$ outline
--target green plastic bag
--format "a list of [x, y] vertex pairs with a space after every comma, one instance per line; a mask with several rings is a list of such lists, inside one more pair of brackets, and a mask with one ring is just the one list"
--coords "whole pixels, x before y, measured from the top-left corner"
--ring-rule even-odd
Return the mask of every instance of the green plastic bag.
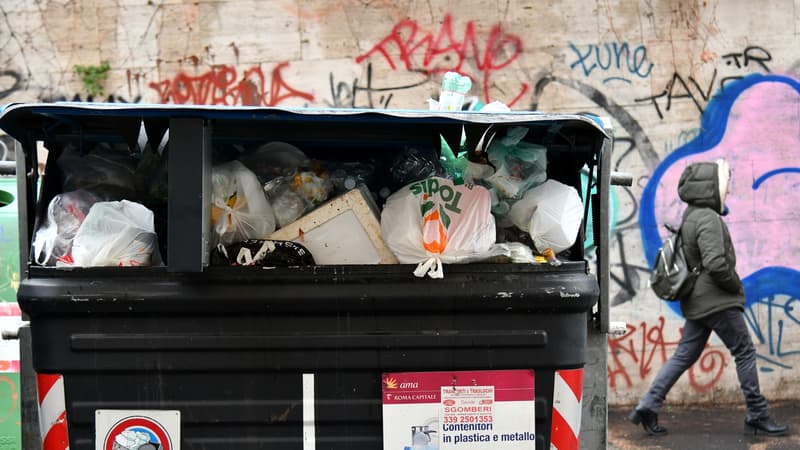
[[457, 155], [454, 153], [445, 139], [440, 134], [441, 146], [441, 151], [440, 162], [446, 173], [447, 177], [453, 180], [454, 184], [459, 185], [464, 184], [464, 172], [467, 165], [467, 152], [464, 148], [465, 142], [465, 136], [462, 131], [460, 148]]

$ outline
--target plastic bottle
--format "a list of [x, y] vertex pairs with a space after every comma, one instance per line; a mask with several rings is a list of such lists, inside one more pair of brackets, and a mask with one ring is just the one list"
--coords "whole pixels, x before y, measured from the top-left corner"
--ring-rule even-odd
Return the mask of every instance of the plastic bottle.
[[463, 105], [466, 93], [470, 90], [472, 82], [469, 77], [460, 75], [456, 72], [446, 72], [442, 81], [442, 88], [439, 100], [439, 111], [460, 111]]

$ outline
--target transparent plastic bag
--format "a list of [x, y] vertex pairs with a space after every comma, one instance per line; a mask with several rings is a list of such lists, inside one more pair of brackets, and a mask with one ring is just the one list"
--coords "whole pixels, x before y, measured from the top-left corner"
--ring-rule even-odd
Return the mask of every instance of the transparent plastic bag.
[[265, 184], [264, 190], [269, 200], [274, 212], [278, 229], [293, 222], [303, 215], [309, 208], [308, 202], [298, 193], [293, 190], [291, 178], [285, 177], [278, 177]]
[[226, 245], [247, 239], [264, 239], [275, 230], [276, 221], [274, 212], [255, 174], [238, 161], [232, 161], [213, 167], [212, 172], [212, 206], [211, 215], [214, 241], [213, 245], [220, 243]]
[[154, 228], [154, 215], [149, 209], [138, 203], [122, 200], [123, 201], [99, 202], [94, 204], [78, 230], [73, 241], [72, 256], [75, 266], [83, 267], [104, 266], [148, 266], [152, 264], [157, 247], [157, 239]]
[[376, 164], [371, 162], [351, 161], [323, 161], [322, 165], [329, 175], [330, 181], [333, 187], [333, 193], [337, 195], [343, 194], [353, 189], [362, 184], [367, 186], [371, 190], [378, 190], [383, 186], [378, 186], [376, 174]]
[[500, 197], [518, 199], [529, 189], [543, 183], [547, 178], [547, 149], [543, 146], [523, 141], [524, 136], [529, 132], [528, 127], [510, 127], [503, 138], [493, 140], [488, 149], [488, 160], [496, 169], [495, 173], [486, 179], [496, 189]]
[[275, 178], [290, 176], [299, 171], [310, 168], [311, 161], [302, 150], [288, 143], [280, 141], [273, 141], [262, 145], [253, 150], [244, 152], [237, 158], [256, 175], [261, 183], [265, 183]]
[[77, 232], [93, 205], [101, 199], [97, 194], [81, 189], [56, 195], [48, 205], [47, 216], [35, 234], [32, 245], [34, 262], [41, 265], [54, 265], [58, 263], [72, 264], [71, 252], [73, 241]]

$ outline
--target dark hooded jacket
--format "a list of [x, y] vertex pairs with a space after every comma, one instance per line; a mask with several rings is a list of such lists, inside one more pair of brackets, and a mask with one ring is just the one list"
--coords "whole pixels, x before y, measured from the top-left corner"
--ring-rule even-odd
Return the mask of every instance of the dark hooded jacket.
[[727, 164], [723, 159], [716, 162], [705, 162], [692, 164], [685, 169], [679, 180], [678, 191], [680, 198], [689, 205], [683, 215], [684, 219], [681, 231], [687, 262], [691, 267], [700, 267], [701, 271], [690, 297], [681, 300], [681, 308], [685, 318], [696, 320], [716, 312], [733, 307], [744, 310], [745, 299], [741, 281], [735, 269], [736, 259], [729, 231], [721, 216], [724, 206], [724, 199], [730, 175]]

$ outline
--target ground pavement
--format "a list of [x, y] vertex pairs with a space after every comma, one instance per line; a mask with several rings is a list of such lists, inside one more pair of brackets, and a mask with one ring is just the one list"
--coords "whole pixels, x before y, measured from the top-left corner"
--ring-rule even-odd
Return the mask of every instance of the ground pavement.
[[676, 407], [666, 406], [659, 416], [659, 423], [670, 431], [667, 435], [659, 437], [648, 436], [640, 425], [634, 425], [626, 420], [631, 408], [610, 407], [608, 415], [609, 440], [608, 450], [648, 449], [655, 450], [800, 450], [800, 402], [772, 402], [770, 406], [772, 416], [780, 422], [789, 425], [791, 435], [783, 437], [744, 436], [743, 431], [744, 409], [736, 405], [722, 405], [713, 408], [705, 406]]

